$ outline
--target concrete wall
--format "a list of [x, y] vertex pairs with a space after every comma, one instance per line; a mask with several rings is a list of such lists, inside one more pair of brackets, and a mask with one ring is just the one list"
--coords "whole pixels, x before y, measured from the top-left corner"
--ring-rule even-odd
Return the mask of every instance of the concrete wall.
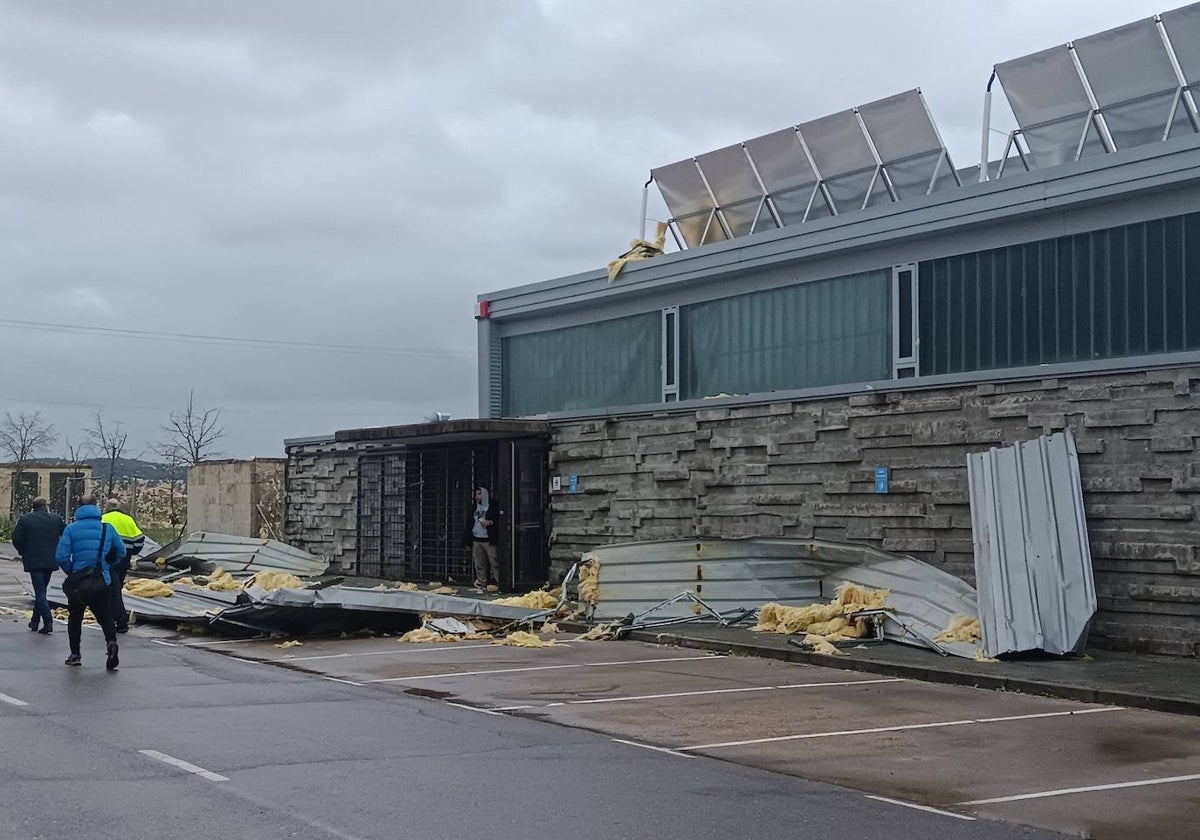
[[[563, 492], [552, 494], [554, 529], [552, 556], [557, 565], [573, 561], [585, 550], [610, 542], [701, 536], [778, 535], [860, 541], [918, 557], [974, 583], [973, 551], [966, 470], [966, 454], [1069, 427], [1077, 437], [1100, 611], [1093, 625], [1092, 640], [1105, 646], [1191, 656], [1200, 651], [1200, 472], [1195, 443], [1200, 434], [1199, 366], [1172, 369], [974, 385], [794, 401], [735, 408], [710, 407], [674, 415], [556, 423], [550, 474], [563, 476]], [[890, 494], [875, 495], [872, 475], [878, 465], [892, 468]], [[578, 476], [579, 493], [565, 493], [571, 473]]]
[[241, 461], [217, 461], [201, 463], [188, 469], [187, 525], [188, 531], [207, 531], [241, 536], [281, 538], [283, 534], [284, 459], [253, 459]]
[[357, 561], [358, 465], [359, 443], [338, 443], [331, 439], [288, 445], [285, 481], [284, 533], [287, 543], [330, 560], [331, 570], [354, 571]]

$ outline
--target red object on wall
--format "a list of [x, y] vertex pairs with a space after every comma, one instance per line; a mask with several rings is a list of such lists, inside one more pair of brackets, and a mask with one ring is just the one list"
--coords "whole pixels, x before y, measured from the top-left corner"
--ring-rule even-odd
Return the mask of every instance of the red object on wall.
[[476, 305], [476, 319], [485, 319], [489, 317], [490, 309], [489, 301], [485, 300], [479, 300]]

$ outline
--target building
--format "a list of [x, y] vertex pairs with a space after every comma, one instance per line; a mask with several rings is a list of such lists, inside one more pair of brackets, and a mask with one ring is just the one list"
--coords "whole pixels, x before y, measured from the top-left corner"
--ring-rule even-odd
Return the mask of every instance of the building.
[[189, 467], [187, 475], [187, 528], [189, 532], [203, 531], [248, 537], [280, 539], [283, 533], [284, 477], [285, 459], [271, 458], [257, 458], [248, 460], [228, 460], [208, 461]]
[[[1200, 124], [1184, 86], [1200, 75], [1190, 56], [1200, 42], [1197, 5], [996, 67], [1023, 130], [1009, 140], [1002, 177], [979, 182], [978, 167], [947, 183], [937, 136], [916, 117], [895, 117], [905, 93], [838, 116], [845, 127], [856, 116], [869, 143], [866, 169], [848, 161], [853, 132], [820, 120], [654, 171], [687, 250], [628, 265], [614, 282], [601, 270], [480, 295], [480, 416], [543, 419], [551, 425], [553, 560], [564, 564], [598, 543], [692, 536], [788, 535], [856, 540], [911, 554], [974, 581], [965, 454], [1069, 427], [1077, 436], [1101, 610], [1092, 628], [1096, 642], [1194, 656], [1200, 639], [1200, 470], [1196, 450], [1200, 416]], [[902, 172], [893, 195], [881, 195], [879, 180], [903, 161], [927, 161], [916, 179]], [[782, 180], [774, 149], [799, 137], [806, 153]], [[873, 480], [881, 467], [890, 478], [881, 494]], [[1169, 33], [1178, 63], [1163, 49]], [[896, 151], [921, 131], [926, 139]]]
[[[479, 295], [479, 417], [467, 435], [496, 426], [548, 438], [546, 494], [549, 560], [558, 571], [596, 545], [633, 540], [774, 535], [858, 541], [913, 555], [974, 582], [966, 454], [1069, 427], [1078, 443], [1100, 611], [1091, 628], [1094, 642], [1129, 649], [1196, 656], [1200, 642], [1200, 469], [1196, 449], [1200, 420], [1200, 117], [1190, 87], [1200, 82], [1199, 4], [995, 67], [1020, 126], [988, 168], [955, 170], [919, 91], [911, 91], [653, 170], [672, 215], [671, 233], [686, 250], [628, 264], [613, 281], [603, 269]], [[414, 513], [394, 500], [415, 481], [405, 453], [389, 467], [387, 450], [447, 431], [407, 426], [288, 443], [288, 533], [341, 553], [349, 567], [377, 569], [378, 539], [399, 541]]]
[[474, 578], [466, 537], [474, 486], [487, 486], [500, 510], [502, 587], [527, 589], [544, 583], [549, 575], [548, 478], [549, 425], [541, 422], [489, 420], [451, 420], [416, 425], [340, 431], [331, 436], [287, 440], [285, 534], [289, 543], [328, 558], [334, 568], [367, 577], [465, 583]]
[[55, 460], [37, 460], [25, 462], [18, 473], [17, 464], [0, 464], [0, 498], [5, 506], [4, 510], [19, 515], [28, 511], [33, 499], [40, 496], [47, 498], [50, 509], [69, 520], [78, 504], [79, 498], [92, 490], [92, 467], [87, 464], [73, 464], [69, 461]]

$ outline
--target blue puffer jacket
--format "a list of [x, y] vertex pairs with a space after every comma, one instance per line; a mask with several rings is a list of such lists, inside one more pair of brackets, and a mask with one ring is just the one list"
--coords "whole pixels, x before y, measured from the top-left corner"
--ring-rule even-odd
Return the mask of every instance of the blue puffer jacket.
[[94, 505], [83, 505], [76, 510], [74, 521], [66, 527], [58, 543], [55, 558], [60, 569], [67, 574], [97, 564], [99, 557], [101, 538], [103, 534], [105, 562], [100, 564], [106, 584], [111, 582], [109, 567], [124, 560], [126, 553], [123, 542], [112, 526], [102, 522], [100, 509]]

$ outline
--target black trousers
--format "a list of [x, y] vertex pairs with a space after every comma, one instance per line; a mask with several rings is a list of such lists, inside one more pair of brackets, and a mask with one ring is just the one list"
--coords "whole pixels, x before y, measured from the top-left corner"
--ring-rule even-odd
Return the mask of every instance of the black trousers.
[[94, 598], [84, 599], [68, 598], [68, 639], [71, 653], [75, 655], [80, 654], [82, 627], [85, 610], [90, 608], [103, 632], [106, 642], [116, 642], [117, 635], [110, 609], [110, 594], [107, 590]]
[[116, 627], [122, 629], [128, 629], [129, 623], [129, 614], [124, 605], [122, 591], [129, 569], [110, 568], [111, 584], [109, 588], [110, 597], [109, 601], [111, 617]]

